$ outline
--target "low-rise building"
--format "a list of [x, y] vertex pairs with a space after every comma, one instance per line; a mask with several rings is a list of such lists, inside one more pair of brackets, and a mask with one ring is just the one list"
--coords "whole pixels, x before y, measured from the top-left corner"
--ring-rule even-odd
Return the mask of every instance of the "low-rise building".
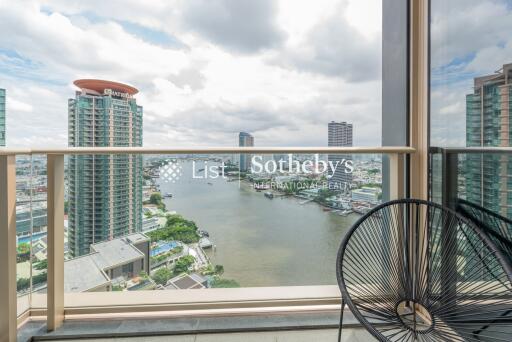
[[207, 288], [208, 283], [207, 279], [195, 273], [189, 274], [184, 273], [180, 275], [169, 280], [165, 286], [165, 289], [202, 289]]
[[110, 291], [112, 288], [112, 279], [121, 277], [128, 279], [138, 275], [143, 271], [149, 273], [149, 266], [150, 240], [146, 235], [139, 233], [135, 233], [109, 241], [102, 242], [91, 245], [91, 253], [86, 255], [68, 260], [64, 264], [64, 282], [65, 292], [79, 292]]
[[352, 190], [352, 200], [355, 201], [374, 203], [380, 202], [379, 201], [379, 199], [380, 189], [376, 188], [367, 187], [363, 187], [359, 189]]

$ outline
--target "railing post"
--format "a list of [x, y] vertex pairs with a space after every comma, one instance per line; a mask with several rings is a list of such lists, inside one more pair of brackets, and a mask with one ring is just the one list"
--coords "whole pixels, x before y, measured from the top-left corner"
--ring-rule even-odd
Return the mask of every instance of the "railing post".
[[404, 167], [404, 154], [394, 153], [389, 155], [389, 182], [390, 194], [389, 199], [391, 200], [403, 198], [405, 197], [404, 182], [405, 184], [404, 174], [405, 176]]
[[458, 153], [451, 153], [444, 150], [442, 152], [442, 204], [447, 207], [455, 209], [456, 203], [458, 196]]
[[0, 279], [0, 340], [8, 342], [15, 342], [17, 337], [17, 315], [16, 260], [16, 172], [15, 155], [0, 155], [0, 268], [2, 272]]
[[[441, 290], [444, 295], [442, 305], [454, 307], [456, 303], [457, 279], [450, 270], [457, 269], [457, 257], [454, 253], [450, 252], [454, 245], [457, 245], [457, 232], [454, 226], [449, 222], [443, 222], [445, 225], [441, 232], [441, 261], [444, 266], [441, 273]], [[448, 152], [444, 150], [442, 152], [442, 202], [443, 206], [456, 210], [458, 194], [458, 154]]]
[[48, 188], [47, 203], [48, 235], [47, 260], [48, 264], [47, 295], [47, 328], [50, 332], [56, 329], [63, 323], [64, 317], [64, 154], [47, 154], [47, 176]]

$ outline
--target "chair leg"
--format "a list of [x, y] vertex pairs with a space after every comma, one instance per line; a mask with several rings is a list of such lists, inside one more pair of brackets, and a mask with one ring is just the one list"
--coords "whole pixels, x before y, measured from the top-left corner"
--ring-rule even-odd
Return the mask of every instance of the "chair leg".
[[341, 342], [342, 328], [343, 321], [344, 305], [344, 301], [342, 297], [341, 304], [341, 308], [340, 317], [338, 333], [338, 342]]

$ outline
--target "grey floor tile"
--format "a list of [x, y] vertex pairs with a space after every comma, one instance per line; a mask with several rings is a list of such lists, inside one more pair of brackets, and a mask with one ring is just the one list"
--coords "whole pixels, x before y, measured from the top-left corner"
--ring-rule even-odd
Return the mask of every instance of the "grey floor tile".
[[142, 337], [115, 338], [103, 339], [84, 339], [76, 340], [76, 342], [111, 342], [109, 341], [116, 342], [195, 342], [195, 335], [185, 335], [183, 336], [164, 336]]
[[255, 333], [240, 333], [218, 334], [201, 334], [196, 336], [196, 342], [277, 342], [277, 337], [275, 332], [257, 332]]
[[[323, 341], [321, 342], [337, 341], [337, 337], [338, 331], [335, 329], [324, 329], [320, 330], [309, 330], [297, 331], [281, 332], [277, 333], [277, 342], [300, 342]], [[346, 329], [342, 335], [342, 342], [372, 342], [376, 340], [373, 337], [363, 329]]]
[[[322, 342], [337, 341], [337, 329], [320, 329], [318, 330], [283, 331], [267, 332], [259, 332], [216, 334], [182, 335], [184, 336], [164, 336], [142, 337], [99, 339], [85, 339], [75, 340], [78, 342], [174, 342], [309, 342], [320, 341]], [[376, 341], [370, 334], [363, 329], [345, 329], [342, 336], [342, 342], [372, 342]]]

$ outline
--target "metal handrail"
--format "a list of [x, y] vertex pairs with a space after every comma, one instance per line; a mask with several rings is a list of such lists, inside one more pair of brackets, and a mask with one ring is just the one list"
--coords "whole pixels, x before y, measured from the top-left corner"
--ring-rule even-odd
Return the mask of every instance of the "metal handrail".
[[408, 154], [413, 153], [417, 150], [411, 147], [401, 146], [371, 147], [327, 147], [323, 146], [321, 147], [186, 147], [164, 148], [138, 147], [78, 147], [56, 148], [22, 148], [18, 149], [14, 148], [0, 148], [0, 155], [29, 155], [62, 154], [66, 155], [73, 154], [151, 154], [155, 155], [166, 154], [222, 154], [257, 153], [264, 154], [287, 153], [296, 153], [311, 154], [315, 153], [330, 154], [342, 153], [353, 154]]
[[512, 153], [512, 147], [430, 147], [430, 153], [439, 153], [456, 154], [460, 153], [460, 154], [483, 153]]

